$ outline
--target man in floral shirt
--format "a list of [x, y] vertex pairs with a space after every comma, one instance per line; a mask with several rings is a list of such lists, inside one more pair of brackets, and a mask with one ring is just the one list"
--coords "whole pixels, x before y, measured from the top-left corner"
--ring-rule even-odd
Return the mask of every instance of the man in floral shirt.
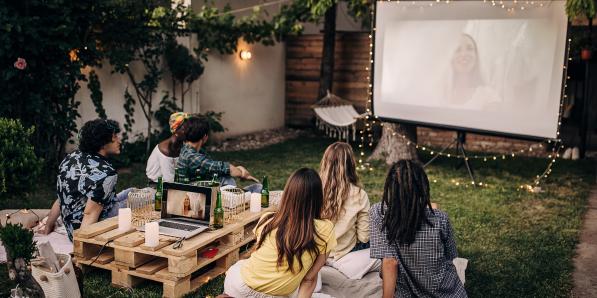
[[107, 157], [120, 154], [121, 139], [118, 135], [120, 131], [118, 122], [111, 120], [97, 119], [85, 123], [80, 132], [79, 149], [67, 155], [60, 164], [57, 182], [57, 192], [58, 200], [54, 205], [53, 210], [58, 204], [69, 238], [72, 242], [72, 232], [81, 227], [95, 223], [109, 217], [117, 215], [118, 208], [126, 204], [126, 198], [128, 194], [128, 190], [116, 195], [115, 188], [117, 181], [117, 172], [107, 159]]

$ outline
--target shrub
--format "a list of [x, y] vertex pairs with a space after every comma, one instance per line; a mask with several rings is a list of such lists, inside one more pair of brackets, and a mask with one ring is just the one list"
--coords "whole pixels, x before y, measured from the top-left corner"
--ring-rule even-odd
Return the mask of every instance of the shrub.
[[14, 225], [16, 224], [7, 223], [6, 227], [0, 227], [0, 239], [7, 248], [8, 257], [12, 260], [20, 258], [24, 259], [28, 264], [36, 251], [36, 243], [33, 239], [33, 231], [23, 228], [22, 224]]
[[0, 118], [0, 197], [4, 197], [8, 194], [13, 195], [28, 190], [34, 185], [42, 167], [42, 160], [35, 155], [34, 148], [30, 143], [30, 139], [34, 132], [34, 128], [25, 128], [19, 120]]

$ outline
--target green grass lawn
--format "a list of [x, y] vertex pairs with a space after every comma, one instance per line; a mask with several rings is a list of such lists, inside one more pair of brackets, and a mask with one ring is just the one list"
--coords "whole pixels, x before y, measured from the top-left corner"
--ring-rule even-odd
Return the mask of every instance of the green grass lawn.
[[[478, 161], [473, 162], [479, 180], [490, 185], [482, 188], [463, 187], [468, 180], [465, 168], [456, 169], [457, 160], [439, 159], [426, 169], [431, 181], [432, 200], [449, 214], [456, 236], [459, 255], [470, 260], [466, 275], [466, 289], [470, 297], [569, 297], [572, 286], [572, 260], [588, 193], [595, 180], [595, 165], [593, 161], [585, 160], [576, 162], [559, 160], [555, 163], [553, 173], [542, 187], [544, 192], [535, 194], [519, 190], [521, 184], [531, 183], [533, 178], [544, 170], [547, 164], [547, 159], [518, 158], [486, 162]], [[270, 179], [271, 189], [282, 189], [286, 179], [293, 171], [301, 167], [317, 168], [324, 150], [333, 140], [321, 138], [302, 138], [254, 151], [213, 154], [218, 158], [246, 166], [258, 179], [267, 174]], [[161, 297], [161, 286], [156, 283], [147, 283], [131, 291], [111, 288], [109, 274], [99, 271], [85, 275], [85, 297]], [[363, 185], [373, 203], [380, 200], [387, 168], [384, 164], [376, 163], [373, 170], [360, 173]], [[49, 207], [52, 186], [42, 186], [35, 194], [17, 203], [12, 202], [12, 207]], [[131, 186], [141, 186], [145, 184], [144, 165], [135, 165], [119, 175], [119, 189]], [[224, 279], [219, 277], [188, 297], [201, 297], [222, 293]], [[0, 286], [0, 296], [4, 296], [7, 287]], [[460, 186], [453, 185], [452, 179], [463, 182]], [[3, 267], [0, 276], [7, 276]]]

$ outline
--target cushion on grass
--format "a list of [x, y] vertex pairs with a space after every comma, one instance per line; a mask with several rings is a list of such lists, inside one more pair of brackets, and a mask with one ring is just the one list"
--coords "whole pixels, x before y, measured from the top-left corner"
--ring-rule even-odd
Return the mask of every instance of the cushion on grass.
[[45, 217], [50, 213], [50, 209], [32, 209], [24, 210], [10, 209], [0, 211], [0, 222], [3, 226], [7, 223], [18, 224], [22, 224], [24, 228], [30, 229], [34, 227]]

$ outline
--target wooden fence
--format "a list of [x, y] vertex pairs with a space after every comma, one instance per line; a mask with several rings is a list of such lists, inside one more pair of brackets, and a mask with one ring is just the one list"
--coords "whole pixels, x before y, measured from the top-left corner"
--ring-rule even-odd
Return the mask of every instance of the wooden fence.
[[[314, 115], [310, 106], [317, 102], [323, 41], [323, 35], [318, 34], [314, 35], [306, 35], [295, 37], [287, 41], [286, 46], [286, 125], [296, 127], [303, 127], [311, 125]], [[333, 93], [345, 99], [352, 101], [359, 112], [365, 112], [367, 94], [367, 77], [369, 72], [365, 69], [369, 66], [368, 33], [356, 32], [338, 32], [336, 36]]]

